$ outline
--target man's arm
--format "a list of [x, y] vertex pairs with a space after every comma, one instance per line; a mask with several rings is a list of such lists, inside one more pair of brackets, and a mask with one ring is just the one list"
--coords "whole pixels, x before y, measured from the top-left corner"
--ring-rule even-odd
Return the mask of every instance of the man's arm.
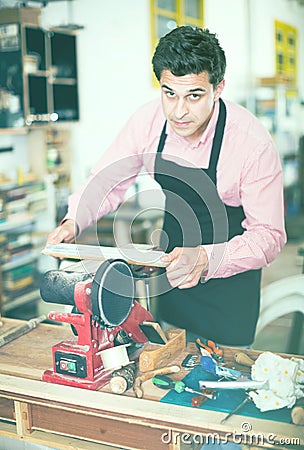
[[207, 278], [225, 278], [249, 270], [259, 269], [268, 265], [276, 258], [286, 243], [286, 236], [284, 218], [283, 175], [279, 156], [273, 144], [269, 143], [263, 147], [258, 155], [253, 155], [247, 162], [241, 175], [240, 196], [245, 215], [245, 219], [242, 224], [245, 230], [244, 234], [233, 237], [228, 243], [204, 245], [209, 261], [209, 268]]
[[173, 287], [185, 288], [195, 286], [200, 281], [207, 281], [212, 278], [225, 278], [249, 270], [259, 269], [268, 265], [277, 257], [286, 242], [286, 235], [284, 223], [283, 178], [280, 160], [276, 150], [270, 142], [265, 148], [260, 150], [259, 159], [254, 156], [248, 162], [242, 173], [242, 181], [240, 185], [241, 201], [246, 217], [242, 224], [245, 229], [245, 233], [234, 237], [225, 243], [204, 245], [194, 248], [175, 248], [166, 258], [170, 263], [167, 269], [167, 276], [170, 283]]

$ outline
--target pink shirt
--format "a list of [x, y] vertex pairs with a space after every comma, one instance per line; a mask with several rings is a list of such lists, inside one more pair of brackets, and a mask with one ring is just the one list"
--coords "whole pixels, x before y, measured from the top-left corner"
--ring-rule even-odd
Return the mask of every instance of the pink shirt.
[[[225, 204], [232, 206], [243, 206], [246, 217], [242, 224], [246, 231], [242, 235], [233, 237], [228, 243], [204, 245], [209, 259], [209, 269], [206, 278], [227, 277], [247, 270], [260, 268], [267, 265], [274, 260], [286, 242], [286, 235], [284, 225], [284, 212], [282, 170], [279, 156], [270, 135], [254, 115], [242, 107], [225, 100], [227, 115], [225, 130], [217, 168], [217, 187], [220, 197]], [[155, 159], [158, 143], [165, 119], [159, 99], [146, 104], [133, 114], [110, 147], [95, 166], [85, 184], [69, 197], [69, 208], [65, 219], [72, 219], [76, 221], [80, 232], [109, 212], [115, 210], [123, 200], [126, 191], [134, 181], [139, 172], [143, 169], [153, 177]], [[193, 167], [208, 168], [214, 133], [219, 111], [219, 102], [216, 102], [213, 115], [199, 142], [195, 146], [177, 134], [167, 124], [167, 138], [162, 156], [185, 166]]]

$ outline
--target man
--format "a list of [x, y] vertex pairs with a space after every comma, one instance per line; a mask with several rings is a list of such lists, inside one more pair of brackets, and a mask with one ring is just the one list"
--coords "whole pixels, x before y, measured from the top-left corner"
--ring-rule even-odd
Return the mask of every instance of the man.
[[131, 118], [91, 173], [86, 183], [70, 197], [68, 213], [59, 227], [49, 234], [47, 243], [72, 242], [86, 227], [118, 206], [127, 190], [143, 167], [161, 186], [166, 198], [165, 212], [161, 245], [167, 254], [163, 259], [168, 262], [166, 276], [162, 277], [159, 298], [160, 319], [226, 345], [247, 346], [253, 342], [259, 310], [261, 268], [269, 264], [280, 252], [286, 241], [284, 226], [282, 172], [279, 156], [269, 134], [252, 114], [242, 107], [220, 98], [225, 84], [224, 78], [226, 63], [225, 54], [215, 35], [206, 30], [184, 26], [175, 29], [160, 39], [152, 60], [154, 72], [161, 86], [161, 100], [153, 101], [140, 108]]

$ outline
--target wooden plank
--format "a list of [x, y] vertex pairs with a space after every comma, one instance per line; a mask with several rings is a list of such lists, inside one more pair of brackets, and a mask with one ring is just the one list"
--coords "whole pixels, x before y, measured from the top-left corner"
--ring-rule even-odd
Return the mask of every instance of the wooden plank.
[[13, 400], [4, 398], [0, 398], [0, 419], [10, 420], [11, 421], [15, 421], [15, 415], [14, 404]]
[[69, 259], [104, 261], [110, 259], [122, 259], [131, 264], [155, 267], [165, 267], [169, 264], [160, 260], [165, 254], [164, 252], [151, 249], [147, 249], [147, 246], [134, 245], [131, 247], [123, 247], [119, 248], [115, 247], [98, 246], [79, 244], [59, 244], [57, 245], [47, 245], [42, 251], [42, 253], [50, 256]]
[[90, 416], [76, 412], [65, 411], [50, 408], [46, 406], [36, 405], [32, 405], [33, 427], [38, 430], [51, 431], [63, 435], [68, 434], [73, 437], [83, 438], [108, 444], [122, 446], [129, 448], [141, 450], [144, 449], [159, 450], [163, 450], [168, 448], [166, 444], [162, 442], [162, 435], [165, 430], [150, 427], [140, 424], [130, 422], [118, 422], [116, 418], [112, 419], [101, 417]]
[[299, 438], [299, 444], [304, 446], [304, 428], [291, 424], [245, 417], [240, 415], [232, 416], [224, 425], [219, 422], [225, 417], [226, 413], [196, 409], [195, 414], [187, 407], [162, 403], [155, 401], [134, 398], [101, 392], [87, 391], [82, 389], [34, 381], [0, 374], [0, 396], [6, 396], [22, 401], [29, 401], [33, 404], [47, 406], [51, 409], [81, 413], [85, 413], [89, 421], [92, 416], [118, 420], [117, 427], [123, 422], [176, 431], [193, 434], [198, 433], [214, 433], [224, 439], [227, 433], [238, 433], [244, 435], [242, 424], [249, 421], [252, 429], [245, 436], [254, 438], [259, 432], [266, 437], [271, 434], [275, 443], [283, 442], [289, 439]]
[[31, 435], [21, 437], [16, 434], [16, 427], [13, 425], [5, 423], [1, 423], [0, 432], [0, 449], [1, 447], [1, 436], [23, 442], [30, 442], [37, 445], [64, 450], [78, 450], [82, 449], [89, 450], [114, 450], [114, 446], [103, 445], [99, 443], [95, 443], [74, 438], [64, 436], [56, 435], [56, 434], [38, 431], [34, 431]]
[[23, 402], [15, 401], [14, 404], [16, 419], [16, 424], [17, 434], [21, 436], [23, 436], [27, 434], [30, 434], [32, 430], [32, 422], [31, 405], [27, 403]]

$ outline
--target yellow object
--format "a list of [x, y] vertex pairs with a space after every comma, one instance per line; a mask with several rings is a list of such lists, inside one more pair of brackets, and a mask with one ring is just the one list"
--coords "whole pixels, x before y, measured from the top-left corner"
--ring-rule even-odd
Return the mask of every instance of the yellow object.
[[17, 181], [19, 185], [23, 184], [24, 182], [24, 180], [23, 171], [21, 167], [18, 167], [17, 172]]

